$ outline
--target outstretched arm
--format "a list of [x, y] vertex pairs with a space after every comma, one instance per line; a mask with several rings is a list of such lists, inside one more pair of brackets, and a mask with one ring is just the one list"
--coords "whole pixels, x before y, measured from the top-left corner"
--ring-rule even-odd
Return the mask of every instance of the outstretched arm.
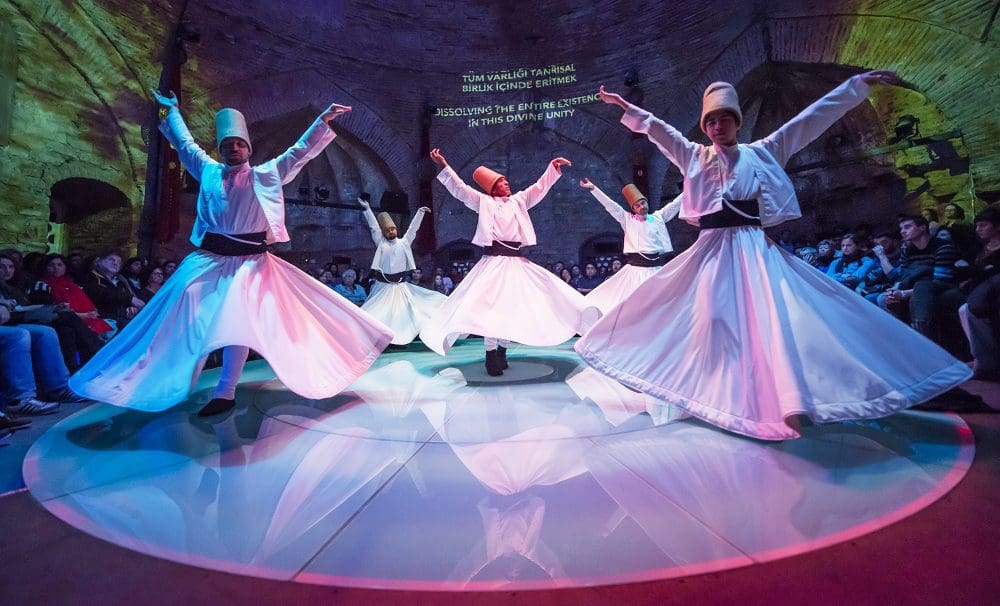
[[467, 185], [449, 165], [444, 157], [438, 148], [434, 148], [430, 153], [431, 159], [443, 169], [438, 175], [437, 180], [443, 184], [450, 194], [474, 211], [478, 212], [482, 194]]
[[561, 177], [561, 171], [563, 166], [571, 166], [571, 162], [565, 158], [557, 157], [550, 162], [546, 170], [536, 183], [518, 194], [525, 197], [525, 202], [526, 208], [530, 209], [541, 201], [555, 182]]
[[878, 84], [888, 85], [899, 83], [899, 78], [893, 71], [876, 70], [854, 76], [811, 105], [762, 141], [765, 148], [772, 153], [781, 166], [785, 165], [792, 156], [815, 139], [849, 111], [863, 102], [868, 96], [872, 86]]
[[697, 145], [687, 139], [672, 126], [657, 118], [649, 112], [624, 100], [619, 94], [606, 92], [602, 84], [599, 90], [599, 98], [607, 104], [615, 105], [622, 108], [625, 112], [621, 119], [622, 124], [637, 133], [646, 134], [650, 141], [674, 164], [685, 174], [692, 158], [696, 151]]
[[667, 223], [678, 215], [681, 207], [682, 194], [678, 194], [673, 200], [662, 208], [656, 211], [652, 214], [665, 223]]
[[418, 209], [407, 230], [404, 235], [404, 239], [411, 244], [416, 236], [425, 214], [431, 212], [430, 207], [423, 206]]
[[383, 236], [375, 216], [368, 202], [358, 197], [358, 201], [362, 208], [362, 214], [367, 225], [368, 225], [373, 242], [377, 245], [383, 240]]
[[152, 92], [160, 107], [167, 110], [165, 118], [159, 123], [159, 129], [178, 153], [178, 157], [186, 170], [193, 176], [200, 181], [205, 166], [215, 162], [195, 141], [185, 123], [180, 112], [177, 99], [172, 90], [167, 97], [154, 88]]
[[601, 204], [610, 215], [620, 224], [624, 226], [624, 222], [628, 219], [628, 212], [620, 205], [611, 199], [599, 188], [585, 177], [579, 183], [581, 187], [588, 190]]
[[321, 153], [324, 149], [336, 136], [332, 126], [334, 119], [351, 111], [351, 107], [333, 103], [315, 120], [295, 144], [279, 156], [273, 160], [283, 185], [292, 181], [304, 165]]

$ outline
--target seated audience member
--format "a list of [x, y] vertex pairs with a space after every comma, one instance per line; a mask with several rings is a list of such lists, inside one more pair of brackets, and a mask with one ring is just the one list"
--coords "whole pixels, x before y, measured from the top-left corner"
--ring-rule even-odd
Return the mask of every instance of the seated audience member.
[[596, 266], [592, 263], [586, 263], [585, 268], [584, 275], [578, 279], [575, 287], [580, 292], [584, 294], [588, 293], [601, 284], [602, 280], [598, 274]]
[[417, 267], [412, 270], [410, 274], [406, 279], [409, 282], [417, 286], [426, 287], [423, 278], [423, 272], [421, 268]]
[[333, 290], [353, 303], [360, 306], [364, 303], [367, 298], [367, 292], [358, 284], [356, 284], [357, 274], [354, 269], [347, 269], [342, 274], [342, 283], [334, 286]]
[[975, 232], [983, 245], [968, 271], [968, 278], [961, 284], [968, 301], [958, 310], [974, 361], [974, 378], [983, 380], [1000, 381], [1000, 317], [1000, 207], [993, 206], [985, 209], [974, 218]]
[[857, 237], [852, 234], [846, 234], [841, 241], [841, 249], [842, 255], [831, 263], [827, 271], [827, 275], [849, 288], [854, 289], [862, 282], [865, 276], [874, 263], [874, 259], [864, 256]]
[[67, 274], [67, 266], [65, 258], [59, 254], [51, 254], [46, 257], [45, 274], [42, 280], [47, 286], [53, 303], [65, 305], [80, 318], [87, 327], [98, 336], [105, 335], [113, 330], [111, 326], [101, 318], [94, 304], [79, 285], [74, 282]]
[[911, 325], [916, 330], [934, 340], [954, 354], [962, 356], [963, 352], [957, 350], [952, 335], [960, 330], [958, 326], [958, 309], [965, 300], [958, 286], [956, 263], [960, 258], [958, 250], [950, 241], [930, 236], [928, 222], [923, 216], [900, 216], [899, 224], [903, 243], [899, 268], [899, 282], [878, 297], [878, 304]]
[[837, 248], [835, 242], [830, 239], [824, 239], [817, 244], [817, 253], [812, 265], [823, 273], [827, 272], [830, 266], [836, 257]]
[[332, 289], [335, 286], [334, 275], [331, 271], [325, 269], [321, 271], [318, 279], [321, 283], [328, 287]]
[[142, 281], [144, 266], [141, 259], [137, 257], [132, 257], [125, 261], [121, 273], [129, 282], [137, 293], [142, 287]]
[[17, 283], [20, 288], [26, 291], [31, 291], [33, 288], [33, 283], [43, 277], [45, 272], [46, 257], [43, 253], [31, 252], [23, 256], [22, 265], [23, 280]]
[[924, 218], [928, 225], [928, 232], [931, 237], [937, 237], [941, 227], [938, 214], [936, 210], [932, 208], [922, 208], [919, 215]]
[[571, 276], [572, 276], [570, 284], [575, 288], [578, 281], [583, 275], [580, 266], [577, 264], [575, 264], [570, 267]]
[[177, 261], [171, 259], [167, 259], [162, 265], [164, 272], [165, 278], [168, 279], [176, 270], [178, 265]]
[[85, 262], [83, 254], [78, 251], [73, 251], [66, 257], [67, 273], [68, 277], [73, 280], [76, 284], [81, 286], [89, 273], [89, 269]]
[[[56, 333], [52, 327], [29, 324], [10, 326], [11, 315], [6, 307], [0, 305], [0, 375], [6, 388], [4, 417], [23, 415], [31, 416], [49, 414], [58, 411], [60, 403], [78, 403], [87, 401], [68, 389], [69, 372], [62, 359]], [[39, 399], [36, 377], [44, 390], [45, 399]]]
[[560, 273], [559, 277], [567, 284], [572, 285], [572, 275], [570, 269], [566, 268], [563, 268]]
[[901, 254], [900, 241], [898, 232], [891, 230], [883, 230], [875, 234], [875, 244], [871, 251], [875, 258], [875, 262], [866, 274], [858, 291], [868, 300], [873, 303], [877, 302], [878, 295], [886, 290], [899, 279], [898, 274], [899, 259]]
[[622, 269], [622, 260], [618, 257], [614, 257], [611, 262], [611, 264], [609, 272], [609, 276], [615, 274]]
[[554, 263], [553, 268], [553, 273], [557, 275], [561, 275], [562, 270], [565, 268], [565, 264], [562, 261], [558, 261]]
[[27, 290], [30, 286], [30, 278], [24, 273], [23, 264], [24, 255], [19, 251], [15, 249], [4, 249], [0, 251], [0, 257], [7, 259], [12, 265], [13, 271], [9, 272], [5, 282], [10, 285], [23, 290]]
[[120, 274], [122, 258], [119, 252], [107, 251], [97, 257], [93, 268], [82, 288], [94, 303], [102, 317], [118, 331], [146, 304], [139, 298], [128, 280]]
[[141, 281], [142, 287], [136, 295], [147, 304], [163, 285], [166, 279], [165, 273], [162, 267], [149, 265], [145, 270]]
[[814, 265], [817, 254], [816, 248], [811, 246], [803, 246], [796, 249], [794, 254], [801, 259], [810, 265]]
[[948, 236], [958, 248], [964, 260], [971, 261], [975, 259], [980, 249], [980, 242], [974, 229], [965, 219], [965, 210], [955, 203], [949, 203], [944, 206], [944, 216], [943, 229], [947, 230]]
[[435, 274], [433, 280], [433, 290], [447, 296], [451, 293], [451, 289], [445, 281], [445, 277], [439, 274]]
[[6, 306], [11, 315], [7, 325], [33, 324], [49, 326], [55, 330], [58, 336], [57, 343], [65, 364], [71, 371], [77, 370], [81, 364], [87, 361], [99, 350], [103, 343], [81, 318], [64, 303], [56, 304], [46, 282], [39, 281], [34, 284], [35, 290], [30, 294], [15, 286], [10, 280], [15, 272], [12, 259], [5, 255], [0, 255], [0, 305]]

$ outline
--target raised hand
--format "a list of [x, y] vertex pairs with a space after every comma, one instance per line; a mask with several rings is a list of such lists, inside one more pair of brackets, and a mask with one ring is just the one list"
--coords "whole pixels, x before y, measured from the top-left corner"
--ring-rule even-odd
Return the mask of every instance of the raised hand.
[[889, 85], [896, 85], [901, 83], [901, 80], [895, 71], [887, 70], [873, 70], [864, 73], [859, 76], [865, 83], [871, 86], [876, 84]]
[[559, 174], [561, 175], [562, 166], [570, 166], [572, 165], [570, 161], [566, 159], [561, 157], [557, 157], [551, 161], [552, 166], [556, 169]]
[[169, 108], [178, 107], [178, 100], [173, 91], [169, 91], [169, 96], [165, 96], [156, 89], [152, 89], [153, 95], [159, 105]]
[[370, 205], [367, 201], [362, 198], [359, 197], [357, 200], [360, 205], [361, 205], [363, 209], [370, 210]]
[[581, 180], [580, 180], [579, 184], [582, 188], [590, 190], [594, 190], [595, 185], [591, 182], [586, 177]]
[[429, 207], [425, 206], [418, 208], [418, 212], [429, 213], [431, 213], [431, 209]]
[[602, 84], [599, 89], [599, 97], [604, 103], [616, 105], [627, 110], [628, 104], [621, 95], [615, 93], [607, 92]]
[[329, 126], [333, 120], [342, 115], [352, 111], [352, 107], [333, 103], [328, 109], [321, 114], [320, 119]]
[[430, 153], [430, 157], [434, 163], [438, 165], [443, 168], [447, 167], [448, 164], [445, 158], [441, 153], [439, 148], [434, 148]]

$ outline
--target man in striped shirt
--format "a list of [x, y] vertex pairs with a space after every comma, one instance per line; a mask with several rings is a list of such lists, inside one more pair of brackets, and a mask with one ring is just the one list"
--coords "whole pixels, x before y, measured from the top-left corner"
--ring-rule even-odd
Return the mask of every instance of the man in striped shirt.
[[904, 242], [898, 268], [898, 282], [879, 297], [879, 304], [904, 321], [908, 321], [914, 329], [931, 338], [936, 337], [938, 327], [947, 329], [952, 323], [957, 327], [957, 309], [965, 300], [958, 286], [955, 263], [961, 258], [961, 253], [953, 243], [945, 239], [931, 236], [927, 220], [921, 216], [902, 215], [899, 219], [900, 232]]

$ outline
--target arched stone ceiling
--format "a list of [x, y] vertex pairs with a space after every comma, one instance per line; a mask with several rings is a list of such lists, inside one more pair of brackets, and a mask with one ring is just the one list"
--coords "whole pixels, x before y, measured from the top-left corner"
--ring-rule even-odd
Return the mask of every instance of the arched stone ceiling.
[[[12, 23], [18, 36], [17, 85], [14, 96], [15, 128], [10, 145], [0, 148], [0, 181], [14, 173], [2, 194], [23, 212], [59, 178], [81, 176], [106, 180], [140, 203], [145, 174], [142, 128], [152, 114], [149, 90], [158, 81], [161, 61], [177, 23], [184, 18], [200, 33], [200, 43], [187, 45], [188, 62], [181, 68], [186, 111], [198, 140], [212, 141], [211, 117], [222, 104], [241, 105], [252, 122], [262, 122], [306, 106], [317, 108], [337, 99], [357, 108], [341, 125], [379, 155], [404, 189], [415, 189], [418, 182], [420, 120], [426, 103], [443, 106], [484, 102], [460, 91], [460, 76], [470, 71], [575, 63], [578, 82], [561, 88], [559, 95], [588, 94], [601, 82], [620, 90], [626, 69], [636, 69], [645, 93], [644, 105], [685, 131], [695, 126], [702, 88], [715, 79], [739, 82], [767, 62], [896, 69], [915, 89], [927, 96], [963, 134], [977, 191], [1000, 193], [1000, 125], [996, 112], [1000, 81], [997, 15], [1000, 0], [747, 0], [569, 3], [544, 0], [513, 2], [418, 0], [297, 0], [289, 3], [266, 0], [80, 0], [76, 2], [0, 1], [0, 16]], [[38, 123], [86, 142], [61, 155], [58, 146], [39, 151]], [[459, 140], [474, 133], [460, 123], [435, 120], [431, 131], [438, 140]], [[594, 105], [579, 107], [588, 117], [618, 129], [615, 109]], [[504, 125], [476, 137], [490, 142], [517, 127]], [[41, 161], [52, 176], [28, 175], [26, 166]], [[532, 99], [532, 95], [512, 94], [509, 99]], [[607, 145], [618, 145], [620, 137], [608, 137]]]

